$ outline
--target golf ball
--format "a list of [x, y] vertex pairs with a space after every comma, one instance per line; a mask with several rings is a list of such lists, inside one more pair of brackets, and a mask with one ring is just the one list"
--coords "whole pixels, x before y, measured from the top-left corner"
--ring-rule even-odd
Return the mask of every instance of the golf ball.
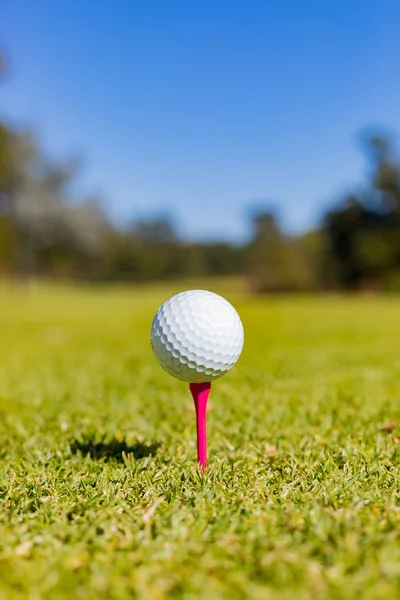
[[244, 338], [243, 327], [238, 313], [226, 299], [214, 293], [203, 290], [190, 290], [178, 294], [172, 297], [161, 306], [154, 318], [151, 329], [151, 343], [153, 351], [160, 365], [169, 373], [180, 380], [196, 383], [211, 381], [224, 375], [237, 361], [242, 351]]

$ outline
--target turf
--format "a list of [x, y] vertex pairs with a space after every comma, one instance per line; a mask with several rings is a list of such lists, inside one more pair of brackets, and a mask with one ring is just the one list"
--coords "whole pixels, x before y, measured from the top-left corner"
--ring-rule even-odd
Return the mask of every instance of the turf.
[[0, 531], [0, 598], [59, 599], [228, 599], [398, 598], [400, 593], [400, 447], [396, 423], [400, 416], [400, 299], [320, 297], [255, 299], [229, 288], [223, 290], [239, 309], [245, 328], [245, 350], [235, 370], [213, 385], [208, 418], [210, 466], [204, 477], [196, 466], [194, 413], [187, 386], [167, 376], [153, 359], [148, 340], [152, 315], [163, 300], [183, 286], [109, 290], [39, 288], [0, 291], [0, 472], [1, 494]]

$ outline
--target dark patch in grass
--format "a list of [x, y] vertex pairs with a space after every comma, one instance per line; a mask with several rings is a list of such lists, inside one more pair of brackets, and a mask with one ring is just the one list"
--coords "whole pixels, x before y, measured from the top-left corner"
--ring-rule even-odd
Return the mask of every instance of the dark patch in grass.
[[382, 426], [377, 431], [389, 433], [393, 433], [393, 432], [397, 425], [397, 423], [396, 421], [392, 421]]
[[95, 439], [87, 438], [83, 440], [74, 440], [71, 444], [71, 450], [73, 454], [81, 453], [83, 455], [89, 454], [92, 459], [96, 460], [100, 460], [104, 459], [105, 461], [116, 460], [119, 462], [124, 462], [123, 455], [132, 455], [134, 459], [139, 460], [155, 454], [160, 446], [159, 442], [145, 443], [139, 441], [131, 445], [127, 444], [125, 440], [112, 439], [108, 441], [96, 441]]

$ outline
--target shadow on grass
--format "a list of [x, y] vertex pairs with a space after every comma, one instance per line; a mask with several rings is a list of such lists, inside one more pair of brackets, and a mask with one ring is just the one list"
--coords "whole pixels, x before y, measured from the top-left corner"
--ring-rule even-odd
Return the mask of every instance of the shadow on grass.
[[80, 453], [85, 456], [89, 454], [92, 459], [97, 460], [103, 459], [107, 461], [116, 460], [119, 462], [124, 462], [123, 455], [130, 455], [137, 460], [142, 459], [155, 454], [160, 446], [159, 442], [149, 443], [137, 442], [133, 444], [129, 445], [124, 441], [114, 439], [107, 441], [97, 441], [94, 439], [87, 438], [82, 440], [74, 440], [71, 444], [71, 450], [73, 454]]

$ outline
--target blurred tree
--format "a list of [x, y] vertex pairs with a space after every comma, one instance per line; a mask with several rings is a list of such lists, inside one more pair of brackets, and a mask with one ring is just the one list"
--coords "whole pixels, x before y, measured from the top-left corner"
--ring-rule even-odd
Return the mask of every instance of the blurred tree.
[[399, 209], [400, 203], [400, 173], [399, 164], [395, 156], [394, 145], [388, 134], [376, 133], [371, 133], [364, 138], [364, 146], [371, 163], [372, 181], [372, 188], [379, 192], [379, 200], [381, 210], [388, 210]]
[[332, 260], [341, 285], [347, 288], [355, 288], [358, 284], [360, 278], [362, 274], [360, 266], [356, 256], [355, 247], [355, 242], [363, 217], [363, 208], [358, 199], [351, 195], [345, 200], [341, 206], [328, 213], [325, 218], [325, 229], [329, 240], [328, 253], [332, 255]]
[[30, 241], [29, 231], [25, 231], [20, 216], [22, 203], [22, 198], [19, 199], [19, 192], [26, 175], [25, 168], [35, 151], [33, 140], [29, 135], [14, 130], [1, 123], [0, 128], [0, 217], [8, 223], [8, 228], [11, 232], [7, 239], [13, 250], [8, 247], [7, 254], [13, 255], [13, 269], [19, 271], [22, 264], [26, 264], [27, 250]]
[[154, 219], [142, 220], [135, 223], [129, 228], [128, 234], [138, 260], [137, 278], [142, 280], [167, 279], [177, 277], [183, 272], [182, 257], [183, 259], [183, 247], [171, 218], [161, 216]]
[[370, 135], [365, 142], [371, 166], [371, 180], [363, 194], [348, 196], [326, 215], [324, 226], [328, 241], [328, 253], [338, 275], [339, 282], [344, 288], [352, 289], [381, 287], [384, 281], [388, 281], [387, 274], [400, 269], [400, 165], [396, 163], [394, 149], [389, 139], [376, 135]]
[[130, 232], [138, 241], [145, 243], [157, 245], [161, 244], [178, 242], [179, 238], [171, 218], [161, 216], [154, 219], [140, 220], [131, 225]]
[[0, 122], [0, 195], [3, 203], [6, 201], [5, 196], [10, 193], [18, 177], [18, 171], [19, 169], [17, 151], [17, 140], [15, 139], [15, 135], [4, 123]]
[[240, 246], [235, 245], [224, 242], [216, 242], [203, 245], [204, 263], [205, 271], [217, 275], [232, 275], [240, 273], [243, 273], [245, 266], [244, 249]]
[[283, 234], [274, 214], [267, 212], [261, 212], [255, 215], [253, 222], [254, 231], [252, 240], [246, 250], [246, 258], [248, 277], [251, 289], [257, 292], [280, 292], [297, 291], [311, 288], [314, 284], [312, 266], [304, 247], [299, 240], [292, 239]]
[[12, 130], [3, 126], [0, 130], [2, 134], [0, 145], [1, 151], [0, 208], [0, 216], [2, 220], [1, 240], [3, 271], [5, 262], [9, 261], [12, 255], [12, 264], [6, 268], [21, 276], [29, 276], [34, 274], [80, 276], [93, 276], [92, 271], [97, 271], [96, 258], [101, 250], [105, 232], [109, 227], [106, 217], [97, 201], [91, 199], [71, 204], [70, 185], [75, 174], [76, 166], [75, 162], [69, 161], [57, 163], [51, 160], [41, 151], [32, 135], [22, 132]]
[[331, 256], [327, 253], [328, 242], [327, 237], [322, 229], [316, 229], [307, 232], [297, 238], [297, 244], [306, 264], [307, 272], [307, 276], [306, 280], [308, 283], [304, 289], [332, 288], [336, 288], [338, 279], [334, 263]]

